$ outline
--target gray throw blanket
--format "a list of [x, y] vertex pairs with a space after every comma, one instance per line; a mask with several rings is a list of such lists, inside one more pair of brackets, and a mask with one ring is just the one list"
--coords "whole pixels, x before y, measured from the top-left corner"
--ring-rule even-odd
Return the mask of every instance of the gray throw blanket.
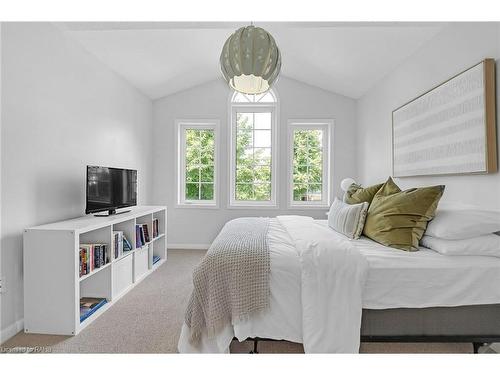
[[202, 333], [206, 329], [209, 338], [213, 337], [226, 325], [236, 321], [247, 319], [250, 313], [269, 307], [270, 295], [269, 277], [270, 271], [270, 257], [267, 236], [269, 225], [269, 218], [239, 218], [226, 223], [222, 230], [213, 242], [204, 258], [194, 271], [193, 276], [194, 289], [188, 305], [185, 317], [185, 321], [190, 330], [190, 342], [194, 344], [198, 343]]

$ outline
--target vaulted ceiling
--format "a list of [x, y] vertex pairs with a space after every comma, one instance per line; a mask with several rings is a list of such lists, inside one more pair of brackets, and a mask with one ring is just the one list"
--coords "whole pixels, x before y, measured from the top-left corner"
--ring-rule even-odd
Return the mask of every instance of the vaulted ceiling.
[[[325, 23], [319, 22], [297, 23], [255, 23], [270, 32], [276, 40], [282, 54], [282, 75], [353, 98], [359, 98], [383, 77], [394, 69], [447, 25], [442, 23]], [[219, 58], [224, 41], [236, 29], [245, 25], [241, 23], [201, 22], [166, 23], [93, 22], [89, 23], [58, 23], [59, 27], [107, 65], [152, 99], [156, 99], [220, 77]]]

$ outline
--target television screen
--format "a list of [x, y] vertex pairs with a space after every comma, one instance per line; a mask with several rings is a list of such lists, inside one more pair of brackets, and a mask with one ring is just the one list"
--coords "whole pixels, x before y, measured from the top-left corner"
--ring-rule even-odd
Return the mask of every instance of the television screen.
[[86, 194], [87, 198], [86, 207], [86, 214], [107, 210], [111, 215], [118, 208], [133, 206], [137, 205], [137, 171], [135, 170], [113, 168], [97, 166], [87, 166], [87, 183]]

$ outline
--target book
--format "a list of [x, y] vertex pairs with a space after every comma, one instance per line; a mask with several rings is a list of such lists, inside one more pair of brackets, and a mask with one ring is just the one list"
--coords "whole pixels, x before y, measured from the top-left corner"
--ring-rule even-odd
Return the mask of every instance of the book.
[[83, 274], [83, 252], [82, 248], [79, 248], [79, 272], [80, 278]]
[[124, 247], [124, 238], [123, 231], [113, 231], [113, 239], [114, 255], [115, 259], [120, 257], [123, 255]]
[[85, 248], [82, 248], [81, 250], [82, 268], [82, 275], [85, 275], [87, 273], [86, 268], [86, 261], [85, 256], [86, 258], [86, 253]]
[[140, 233], [142, 246], [144, 246], [146, 243], [147, 242], [145, 238], [144, 229], [142, 223], [140, 226]]
[[108, 249], [108, 245], [106, 244], [102, 244], [103, 252], [103, 254], [104, 264], [108, 264], [110, 261], [110, 259]]
[[86, 275], [110, 262], [109, 255], [107, 251], [107, 244], [80, 244], [79, 260], [80, 262], [80, 277]]
[[80, 299], [80, 322], [84, 321], [86, 319], [90, 316], [107, 302], [108, 301], [104, 298], [100, 298], [84, 297]]
[[100, 267], [100, 245], [95, 244], [93, 248], [93, 261], [94, 269]]
[[141, 233], [140, 225], [136, 225], [136, 248], [138, 248], [142, 247], [143, 243], [142, 244]]
[[124, 251], [128, 251], [132, 250], [132, 246], [130, 242], [126, 237], [127, 236], [123, 235], [123, 249]]
[[81, 260], [82, 264], [82, 272], [81, 276], [88, 274], [94, 269], [93, 259], [92, 255], [93, 251], [93, 245], [89, 244], [81, 244], [80, 247], [81, 254], [80, 255]]
[[150, 239], [148, 225], [146, 224], [142, 224], [142, 228], [145, 242], [146, 243], [150, 242]]
[[153, 234], [153, 238], [154, 238], [158, 237], [159, 233], [159, 220], [156, 218], [154, 218], [153, 221], [153, 229], [152, 227]]
[[149, 242], [149, 234], [147, 231], [147, 224], [137, 224], [136, 227], [136, 248], [139, 248], [143, 246]]

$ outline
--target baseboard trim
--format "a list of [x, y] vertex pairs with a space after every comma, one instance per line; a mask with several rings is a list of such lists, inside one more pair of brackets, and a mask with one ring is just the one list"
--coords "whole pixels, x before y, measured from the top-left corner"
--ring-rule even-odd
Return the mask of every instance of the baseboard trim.
[[210, 244], [168, 244], [167, 247], [169, 249], [177, 249], [196, 250], [207, 250], [210, 246]]
[[24, 319], [21, 319], [7, 327], [0, 331], [0, 344], [2, 344], [20, 332], [24, 329]]

